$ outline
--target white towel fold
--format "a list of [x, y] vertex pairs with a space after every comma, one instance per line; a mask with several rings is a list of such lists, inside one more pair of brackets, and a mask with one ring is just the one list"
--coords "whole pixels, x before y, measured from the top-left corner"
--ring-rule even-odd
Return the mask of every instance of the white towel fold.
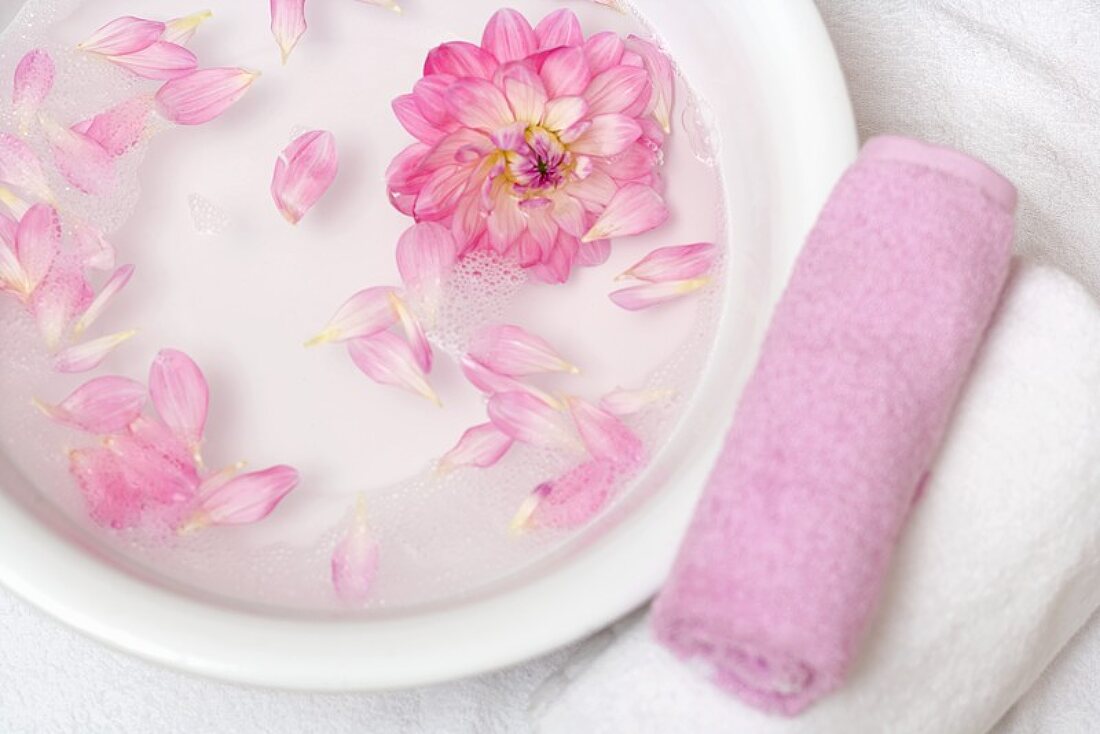
[[652, 642], [644, 621], [623, 635], [550, 705], [539, 724], [542, 734], [667, 734], [671, 732], [750, 734], [974, 733], [987, 731], [1031, 684], [1100, 603], [1100, 309], [1078, 283], [1054, 269], [1025, 265], [1016, 273], [967, 389], [929, 484], [902, 539], [880, 613], [850, 682], [840, 691], [793, 720], [768, 717], [723, 694]]

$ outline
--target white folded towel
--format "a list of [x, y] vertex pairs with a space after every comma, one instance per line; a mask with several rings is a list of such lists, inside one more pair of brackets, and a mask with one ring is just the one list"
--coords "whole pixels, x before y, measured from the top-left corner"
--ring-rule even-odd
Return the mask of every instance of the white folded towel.
[[728, 697], [652, 642], [646, 622], [635, 624], [550, 704], [539, 721], [542, 734], [795, 733], [819, 734], [906, 733], [970, 734], [987, 731], [1022, 694], [1100, 604], [1100, 309], [1079, 284], [1057, 270], [1024, 264], [1015, 275], [961, 403], [942, 452], [895, 557], [887, 592], [859, 663], [847, 686], [794, 720], [768, 717]]

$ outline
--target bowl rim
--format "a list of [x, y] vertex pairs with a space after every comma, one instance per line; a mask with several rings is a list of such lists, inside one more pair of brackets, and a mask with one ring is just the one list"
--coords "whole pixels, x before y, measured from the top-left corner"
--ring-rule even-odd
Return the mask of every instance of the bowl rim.
[[[148, 583], [105, 562], [71, 542], [60, 542], [56, 532], [13, 497], [0, 491], [0, 584], [69, 626], [112, 647], [168, 667], [228, 681], [277, 688], [320, 691], [382, 690], [435, 683], [510, 666], [578, 640], [642, 605], [662, 585], [709, 471], [710, 461], [698, 461], [678, 472], [676, 486], [658, 493], [584, 551], [584, 562], [493, 594], [435, 611], [414, 612], [400, 618], [363, 620], [294, 618], [208, 604]], [[718, 0], [712, 10], [777, 31], [750, 50], [760, 58], [761, 87], [776, 123], [769, 161], [777, 179], [796, 183], [771, 190], [772, 210], [783, 213], [771, 223], [776, 273], [768, 287], [773, 301], [779, 294], [803, 238], [839, 174], [856, 157], [857, 134], [842, 72], [813, 0], [778, 3], [738, 3], [735, 9]], [[593, 590], [582, 604], [561, 603], [548, 610], [546, 600], [568, 598], [579, 589]], [[709, 438], [702, 455], [716, 456], [722, 435]], [[620, 542], [629, 535], [646, 538], [644, 544]]]

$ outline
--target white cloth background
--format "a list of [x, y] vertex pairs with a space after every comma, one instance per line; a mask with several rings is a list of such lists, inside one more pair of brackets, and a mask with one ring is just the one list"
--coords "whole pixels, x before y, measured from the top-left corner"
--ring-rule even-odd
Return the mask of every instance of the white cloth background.
[[[1093, 0], [818, 0], [848, 76], [862, 134], [898, 132], [953, 145], [985, 158], [1012, 178], [1021, 189], [1020, 250], [1067, 269], [1100, 295], [1100, 34], [1100, 4]], [[571, 670], [606, 643], [608, 635], [510, 671], [434, 688], [400, 693], [322, 696], [248, 690], [164, 671], [89, 641], [0, 590], [0, 731], [10, 734], [99, 734], [219, 732], [223, 734], [341, 733], [522, 734], [531, 730], [529, 710], [554, 694]], [[1035, 688], [998, 726], [998, 734], [1050, 731], [1065, 734], [1100, 730], [1100, 622], [1098, 618], [1078, 636]], [[0, 0], [0, 23], [7, 23], [19, 0]]]

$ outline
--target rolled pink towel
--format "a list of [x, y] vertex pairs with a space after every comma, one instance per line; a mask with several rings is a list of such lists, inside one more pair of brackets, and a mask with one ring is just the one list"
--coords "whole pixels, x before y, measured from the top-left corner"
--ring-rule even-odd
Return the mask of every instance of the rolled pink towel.
[[655, 604], [654, 624], [658, 639], [681, 657], [707, 662], [718, 684], [765, 711], [794, 715], [843, 682], [876, 604], [899, 533], [937, 451], [956, 400], [996, 306], [1009, 270], [1016, 192], [1010, 183], [983, 164], [958, 152], [902, 138], [874, 138], [838, 184], [806, 244], [773, 319], [755, 373], [747, 385], [730, 432], [668, 582]]

